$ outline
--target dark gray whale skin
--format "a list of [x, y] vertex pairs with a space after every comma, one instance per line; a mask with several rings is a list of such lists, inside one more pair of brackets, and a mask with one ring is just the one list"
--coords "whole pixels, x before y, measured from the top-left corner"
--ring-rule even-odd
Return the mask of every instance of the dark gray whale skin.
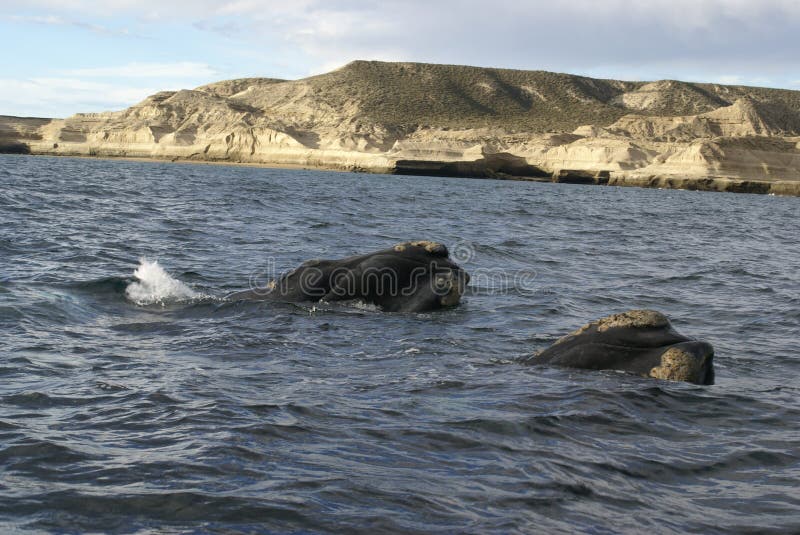
[[675, 331], [666, 317], [658, 312], [647, 310], [632, 310], [595, 321], [562, 338], [548, 348], [522, 360], [530, 364], [544, 364], [592, 370], [617, 370], [652, 378], [693, 383], [703, 385], [714, 384], [713, 347], [708, 343], [691, 339]]
[[398, 244], [390, 248], [363, 255], [353, 256], [337, 260], [311, 260], [272, 281], [264, 288], [256, 288], [228, 295], [227, 300], [267, 300], [289, 302], [303, 302], [359, 300], [375, 305], [388, 312], [424, 312], [457, 305], [469, 280], [469, 274], [449, 259], [449, 250], [442, 244], [430, 241], [411, 241]]

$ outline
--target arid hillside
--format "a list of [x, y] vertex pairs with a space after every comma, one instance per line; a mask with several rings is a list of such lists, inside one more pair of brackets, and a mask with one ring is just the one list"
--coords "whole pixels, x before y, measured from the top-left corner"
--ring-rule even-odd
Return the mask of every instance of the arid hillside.
[[330, 73], [294, 81], [260, 78], [228, 80], [188, 90], [160, 92], [127, 109], [118, 112], [86, 113], [55, 120], [0, 117], [0, 151], [42, 154], [136, 157], [291, 165], [375, 172], [509, 177], [612, 184], [791, 193], [800, 183], [800, 91], [670, 81], [628, 82], [546, 72], [410, 63], [356, 61]]

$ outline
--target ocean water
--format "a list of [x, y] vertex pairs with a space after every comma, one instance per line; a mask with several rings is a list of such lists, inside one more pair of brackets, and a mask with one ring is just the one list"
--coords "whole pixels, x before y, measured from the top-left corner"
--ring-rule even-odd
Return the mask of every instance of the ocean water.
[[[309, 171], [16, 156], [1, 156], [0, 172], [0, 532], [202, 533], [661, 533], [800, 532], [800, 254], [799, 199], [770, 196], [423, 177], [397, 177]], [[383, 248], [410, 238], [444, 241], [474, 279], [460, 308], [425, 314], [391, 314], [358, 305], [321, 306], [227, 301], [223, 297], [314, 257], [338, 257]], [[667, 314], [679, 331], [714, 344], [717, 382], [712, 387], [654, 381], [623, 374], [522, 365], [519, 360], [592, 319], [633, 308], [654, 308]]]

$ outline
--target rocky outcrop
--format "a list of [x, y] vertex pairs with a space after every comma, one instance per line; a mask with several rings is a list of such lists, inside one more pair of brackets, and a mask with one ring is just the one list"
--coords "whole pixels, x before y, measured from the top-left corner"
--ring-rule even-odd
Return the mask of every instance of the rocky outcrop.
[[46, 125], [50, 123], [51, 119], [35, 118], [27, 118], [7, 116], [0, 116], [0, 153], [4, 153], [25, 154], [30, 153], [30, 143], [41, 140], [42, 138], [41, 129]]
[[740, 98], [731, 105], [718, 108], [710, 112], [687, 116], [652, 116], [626, 115], [607, 128], [607, 132], [627, 137], [657, 141], [687, 142], [700, 138], [755, 136], [782, 136], [800, 132], [800, 113], [794, 112], [779, 104], [770, 104], [760, 103], [748, 98]]
[[608, 184], [610, 177], [610, 171], [600, 171], [594, 172], [583, 170], [574, 170], [562, 169], [552, 175], [552, 181], [560, 183], [583, 184], [590, 184], [603, 185]]
[[393, 161], [393, 171], [399, 174], [432, 176], [456, 176], [482, 178], [513, 179], [527, 179], [536, 180], [549, 178], [549, 174], [542, 169], [527, 162], [525, 158], [508, 153], [482, 153], [480, 158], [473, 160], [458, 160], [452, 161], [412, 159], [398, 159]]
[[665, 81], [646, 83], [599, 80], [552, 73], [404, 63], [356, 62], [332, 73], [294, 81], [254, 78], [223, 81], [189, 90], [159, 92], [123, 111], [79, 114], [59, 120], [0, 117], [0, 151], [58, 155], [125, 157], [298, 166], [372, 172], [553, 180], [561, 182], [798, 194], [800, 181], [800, 92]]

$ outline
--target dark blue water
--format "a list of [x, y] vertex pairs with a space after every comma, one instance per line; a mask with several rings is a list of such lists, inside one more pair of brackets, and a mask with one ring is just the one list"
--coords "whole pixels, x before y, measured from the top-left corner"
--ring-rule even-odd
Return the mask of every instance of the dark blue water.
[[[800, 262], [798, 198], [421, 177], [397, 177], [263, 169], [2, 156], [0, 168], [0, 531], [113, 532], [337, 532], [352, 533], [755, 532], [800, 530], [800, 388]], [[440, 240], [458, 252], [475, 285], [458, 309], [419, 315], [388, 314], [358, 306], [314, 307], [272, 303], [226, 303], [221, 296], [312, 257], [340, 257], [423, 238]], [[616, 373], [525, 366], [516, 361], [591, 319], [632, 308], [653, 308], [668, 314], [679, 331], [711, 342], [717, 350], [717, 384], [710, 387], [653, 381]], [[175, 280], [154, 273], [159, 294], [135, 304], [124, 293], [142, 256], [159, 263]]]

